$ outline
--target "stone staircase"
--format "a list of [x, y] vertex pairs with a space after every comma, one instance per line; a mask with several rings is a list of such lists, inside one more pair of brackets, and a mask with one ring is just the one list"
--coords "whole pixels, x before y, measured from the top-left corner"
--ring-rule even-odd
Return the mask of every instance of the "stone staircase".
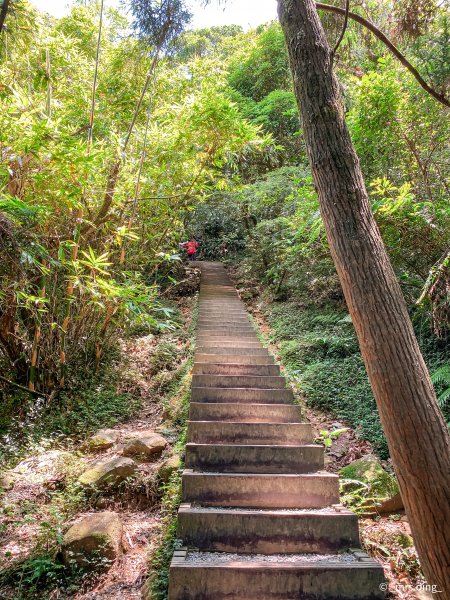
[[300, 413], [274, 359], [259, 341], [242, 303], [221, 264], [198, 263], [202, 270], [197, 343], [192, 385], [192, 398], [182, 488], [183, 501], [178, 514], [178, 535], [185, 547], [175, 552], [170, 568], [169, 600], [199, 600], [378, 599], [384, 597], [384, 581], [382, 567], [360, 549], [357, 517], [339, 504], [338, 476], [324, 471], [324, 448], [313, 443], [311, 425], [301, 421]]

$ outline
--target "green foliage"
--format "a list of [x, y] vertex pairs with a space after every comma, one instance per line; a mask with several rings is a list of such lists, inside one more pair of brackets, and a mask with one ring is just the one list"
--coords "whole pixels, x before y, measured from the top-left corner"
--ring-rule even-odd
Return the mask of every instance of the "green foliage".
[[16, 396], [11, 399], [3, 414], [0, 431], [0, 441], [2, 462], [7, 463], [35, 446], [40, 447], [46, 441], [47, 446], [68, 444], [70, 439], [83, 439], [89, 434], [101, 428], [110, 427], [131, 417], [141, 408], [141, 400], [134, 395], [119, 390], [119, 382], [121, 375], [117, 369], [117, 355], [111, 352], [106, 358], [102, 371], [87, 373], [81, 360], [81, 365], [70, 365], [68, 375], [74, 383], [73, 388], [62, 391], [53, 403], [37, 402], [28, 396], [24, 397]]
[[388, 458], [388, 451], [378, 414], [376, 404], [369, 385], [364, 365], [361, 357], [356, 354], [350, 357], [335, 359], [326, 359], [311, 363], [305, 367], [300, 376], [300, 384], [309, 404], [348, 422], [358, 431], [363, 438], [370, 441], [381, 458]]
[[161, 49], [170, 46], [183, 31], [185, 27], [189, 22], [192, 16], [183, 0], [170, 0], [163, 3], [153, 0], [133, 0], [130, 4], [130, 9], [134, 18], [133, 29], [149, 43]]
[[150, 359], [150, 373], [155, 374], [164, 369], [170, 370], [174, 367], [179, 351], [175, 343], [168, 341], [162, 341], [157, 347]]
[[315, 440], [316, 444], [317, 443], [323, 444], [326, 448], [331, 448], [334, 440], [338, 439], [340, 435], [348, 431], [348, 428], [343, 428], [339, 429], [336, 429], [332, 431], [324, 430], [320, 430], [319, 435]]
[[447, 364], [442, 366], [433, 372], [432, 371], [431, 378], [432, 382], [437, 389], [438, 397], [438, 401], [441, 408], [445, 408], [448, 403], [450, 399], [450, 365]]
[[176, 535], [177, 529], [177, 522], [176, 517], [179, 505], [181, 501], [181, 477], [179, 473], [174, 473], [167, 486], [163, 488], [164, 497], [163, 504], [165, 527], [163, 540], [157, 551], [154, 554], [151, 561], [151, 568], [149, 600], [166, 600], [169, 580], [169, 569], [173, 554], [176, 549], [180, 547], [180, 543], [177, 539]]
[[363, 438], [369, 440], [382, 458], [387, 458], [388, 451], [375, 404], [352, 325], [344, 312], [332, 308], [324, 309], [303, 309], [292, 303], [273, 304], [268, 316], [273, 333], [272, 337], [274, 342], [281, 342], [280, 357], [283, 363], [298, 382], [308, 404], [313, 408], [317, 408], [349, 423], [359, 432]]
[[276, 22], [261, 28], [249, 53], [247, 49], [231, 63], [229, 81], [231, 86], [242, 94], [256, 101], [260, 101], [271, 92], [278, 89], [288, 89], [290, 82], [290, 77], [287, 52], [283, 35], [280, 27]]
[[[75, 3], [70, 14], [59, 20], [45, 19], [25, 2], [16, 19], [17, 35], [8, 37], [8, 56], [2, 44], [0, 138], [3, 151], [0, 169], [0, 248], [9, 258], [0, 265], [0, 314], [9, 315], [2, 323], [6, 335], [0, 337], [0, 362], [8, 377], [50, 396], [69, 383], [70, 364], [98, 369], [107, 350], [115, 345], [118, 330], [148, 326], [152, 331], [174, 326], [159, 299], [159, 288], [169, 280], [162, 280], [160, 266], [177, 258], [178, 241], [184, 237], [184, 224], [197, 199], [215, 187], [225, 189], [236, 175], [233, 170], [243, 152], [264, 153], [273, 142], [259, 133], [259, 127], [246, 121], [229, 98], [224, 70], [212, 56], [190, 58], [182, 69], [165, 54], [160, 60], [157, 74], [139, 110], [138, 101], [152, 64], [151, 49], [129, 36], [128, 20], [117, 10], [105, 9], [96, 95], [92, 144], [88, 140], [86, 124], [89, 120], [99, 23], [99, 2]], [[133, 3], [132, 11], [139, 33], [156, 35], [161, 28], [168, 34], [166, 8], [171, 9], [170, 36], [179, 34], [186, 18], [183, 2], [164, 3]], [[147, 107], [152, 113], [147, 123]]]

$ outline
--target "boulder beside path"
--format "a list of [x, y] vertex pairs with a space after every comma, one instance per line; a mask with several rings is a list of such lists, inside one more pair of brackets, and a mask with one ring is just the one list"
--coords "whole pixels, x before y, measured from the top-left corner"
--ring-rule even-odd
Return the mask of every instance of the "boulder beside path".
[[103, 568], [109, 567], [123, 551], [122, 541], [123, 525], [117, 513], [108, 511], [87, 515], [78, 521], [65, 533], [62, 544], [62, 553], [63, 561], [67, 566], [76, 565], [80, 567]]

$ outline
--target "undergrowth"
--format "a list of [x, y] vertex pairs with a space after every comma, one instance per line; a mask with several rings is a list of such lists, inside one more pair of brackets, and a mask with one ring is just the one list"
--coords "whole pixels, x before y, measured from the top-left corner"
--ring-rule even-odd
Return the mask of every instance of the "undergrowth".
[[[13, 600], [41, 600], [52, 597], [56, 590], [65, 598], [82, 589], [88, 589], [95, 582], [98, 572], [96, 563], [86, 570], [65, 567], [61, 561], [60, 550], [64, 529], [76, 513], [95, 507], [96, 495], [86, 493], [77, 480], [84, 467], [83, 458], [74, 445], [101, 427], [111, 427], [132, 417], [141, 407], [141, 402], [130, 393], [120, 392], [123, 382], [133, 373], [127, 371], [127, 362], [119, 362], [119, 353], [110, 356], [101, 373], [88, 378], [81, 375], [72, 374], [73, 391], [62, 392], [51, 406], [42, 406], [40, 411], [32, 416], [16, 438], [7, 432], [4, 439], [15, 441], [9, 448], [8, 460], [15, 463], [24, 455], [33, 452], [37, 456], [47, 449], [62, 446], [71, 450], [60, 453], [71, 463], [62, 465], [63, 480], [56, 490], [48, 490], [44, 504], [41, 498], [20, 503], [14, 502], [3, 506], [3, 513], [9, 524], [17, 528], [38, 522], [37, 531], [33, 529], [33, 544], [26, 558], [14, 562], [0, 573], [0, 589], [14, 590]], [[149, 360], [153, 389], [157, 395], [157, 401], [164, 406], [170, 427], [178, 431], [178, 441], [174, 449], [175, 453], [183, 454], [186, 438], [185, 430], [188, 412], [192, 361], [191, 341], [196, 324], [196, 310], [189, 329], [181, 329], [167, 338], [160, 338]], [[163, 529], [162, 544], [154, 559], [158, 575], [155, 586], [162, 591], [155, 598], [163, 598], [171, 555], [175, 540], [175, 519], [181, 496], [181, 476], [177, 470], [164, 485], [156, 475], [150, 482], [154, 492], [156, 505], [160, 503]], [[150, 483], [141, 480], [117, 489], [117, 496], [123, 499], [136, 492], [136, 486]], [[160, 373], [164, 373], [165, 383], [161, 386], [155, 379]], [[15, 419], [11, 419], [8, 429], [12, 428]], [[21, 451], [20, 444], [25, 445]]]
[[[267, 304], [269, 323], [272, 329], [271, 341], [279, 344], [281, 359], [289, 374], [298, 384], [309, 406], [319, 409], [347, 422], [360, 433], [361, 437], [369, 441], [380, 458], [385, 459], [389, 456], [387, 444], [382, 428], [376, 405], [367, 376], [354, 329], [349, 315], [341, 309], [332, 306], [304, 308], [293, 302]], [[431, 372], [445, 364], [445, 343], [434, 338], [425, 330], [420, 330], [418, 336], [424, 355]], [[448, 402], [441, 402], [445, 417], [449, 420], [450, 416]]]
[[119, 364], [119, 351], [109, 352], [100, 372], [88, 374], [84, 369], [77, 372], [76, 366], [70, 374], [71, 386], [67, 390], [63, 390], [51, 401], [38, 400], [16, 396], [9, 403], [9, 414], [4, 411], [0, 426], [0, 467], [16, 461], [35, 448], [60, 446], [67, 446], [69, 436], [72, 442], [86, 437], [86, 435], [104, 427], [111, 427], [130, 418], [140, 410], [141, 404], [140, 400], [131, 394], [118, 391], [122, 374]]
[[[181, 500], [181, 469], [173, 473], [168, 483], [160, 487], [163, 495], [161, 507], [162, 519], [162, 526], [159, 546], [152, 556], [150, 562], [150, 575], [146, 588], [146, 600], [166, 600], [168, 591], [169, 575], [170, 564], [174, 550], [178, 548], [180, 543], [176, 536], [177, 528], [177, 513]], [[193, 363], [193, 351], [191, 350], [190, 355], [183, 368], [175, 379], [171, 383], [165, 398], [166, 409], [169, 421], [178, 430], [178, 438], [173, 451], [184, 457], [186, 443], [188, 414], [191, 391], [191, 377], [190, 373]], [[198, 316], [198, 306], [193, 309], [192, 321], [189, 330], [189, 337], [193, 342]]]

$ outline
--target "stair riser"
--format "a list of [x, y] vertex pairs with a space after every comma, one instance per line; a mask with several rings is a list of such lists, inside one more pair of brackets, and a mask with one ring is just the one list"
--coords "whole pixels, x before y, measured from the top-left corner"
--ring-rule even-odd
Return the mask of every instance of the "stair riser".
[[197, 329], [197, 335], [221, 335], [224, 333], [229, 333], [237, 336], [249, 334], [256, 335], [255, 328], [250, 325], [236, 325], [232, 326], [224, 325], [209, 325], [205, 327], [204, 325], [200, 325]]
[[236, 511], [208, 512], [201, 509], [181, 508], [178, 514], [178, 524], [177, 537], [182, 540], [184, 545], [207, 551], [254, 554], [311, 553], [325, 554], [348, 548], [356, 548], [360, 546], [357, 515], [351, 514], [326, 513], [320, 514], [290, 514], [263, 512], [256, 514]]
[[293, 395], [291, 389], [276, 389], [268, 390], [264, 389], [236, 388], [217, 388], [193, 387], [191, 393], [191, 402], [212, 402], [259, 403], [278, 404], [283, 403], [288, 404], [292, 404], [293, 400]]
[[235, 314], [212, 314], [206, 310], [201, 313], [199, 313], [198, 324], [215, 325], [219, 323], [226, 325], [246, 324], [247, 325], [251, 324], [250, 320], [247, 313]]
[[201, 328], [197, 330], [197, 336], [203, 336], [207, 337], [211, 336], [218, 337], [253, 337], [257, 340], [258, 339], [254, 330], [253, 327], [232, 327], [214, 327], [210, 328]]
[[230, 322], [223, 320], [218, 319], [213, 321], [206, 321], [200, 320], [197, 324], [197, 331], [204, 329], [215, 330], [220, 329], [220, 330], [232, 328], [235, 329], [250, 329], [255, 332], [254, 326], [247, 320], [238, 320], [234, 319]]
[[216, 566], [180, 564], [172, 563], [170, 575], [169, 600], [299, 600], [373, 600], [379, 600], [385, 597], [384, 592], [380, 590], [380, 586], [384, 581], [382, 569], [378, 566], [372, 566], [356, 563], [356, 566], [338, 565], [334, 568], [326, 567], [298, 567], [294, 565], [277, 566], [266, 563], [259, 567], [250, 567], [245, 563], [233, 568]]
[[220, 314], [213, 314], [206, 310], [203, 311], [199, 313], [198, 324], [203, 324], [215, 326], [219, 323], [223, 323], [225, 325], [238, 325], [242, 324], [247, 325], [252, 324], [246, 313], [237, 313], [231, 314], [227, 312], [223, 312]]
[[263, 473], [267, 474], [276, 473], [290, 474], [315, 472], [324, 468], [324, 452], [322, 447], [306, 446], [300, 448], [293, 446], [270, 446], [207, 444], [201, 445], [189, 443], [186, 448], [186, 468], [204, 472], [249, 473]]
[[278, 365], [263, 365], [227, 364], [209, 363], [203, 364], [198, 361], [194, 363], [193, 374], [213, 375], [217, 375], [262, 376], [271, 376], [280, 377], [280, 369]]
[[195, 421], [249, 422], [270, 423], [301, 423], [301, 412], [297, 406], [284, 405], [256, 404], [247, 404], [227, 403], [223, 404], [211, 403], [196, 403], [192, 402], [190, 406], [190, 420]]
[[192, 387], [229, 387], [267, 389], [284, 389], [286, 385], [285, 379], [282, 377], [249, 376], [205, 375], [193, 375], [192, 380]]
[[188, 442], [202, 444], [254, 444], [295, 445], [312, 443], [312, 430], [309, 423], [301, 423], [296, 424], [288, 423], [281, 424], [265, 423], [243, 423], [199, 421], [190, 421], [188, 428]]
[[215, 347], [219, 346], [235, 348], [261, 348], [263, 347], [262, 343], [257, 340], [253, 338], [236, 338], [220, 336], [216, 337], [197, 337], [197, 346], [204, 346]]
[[202, 343], [197, 340], [197, 344], [195, 349], [198, 354], [223, 354], [229, 356], [245, 355], [250, 356], [272, 356], [266, 348], [263, 348], [262, 342], [248, 342], [244, 344], [236, 344], [236, 342], [227, 342], [207, 341]]
[[249, 343], [262, 345], [262, 342], [257, 337], [254, 332], [244, 332], [225, 330], [222, 332], [216, 331], [204, 332], [198, 333], [196, 338], [197, 342], [197, 345], [201, 345], [202, 340], [209, 341], [215, 341], [217, 346], [222, 346], [224, 342], [239, 342], [247, 344]]
[[220, 365], [228, 364], [253, 365], [274, 365], [274, 358], [269, 355], [247, 355], [249, 356], [241, 355], [213, 354], [201, 353], [197, 352], [195, 356], [195, 364], [222, 364]]
[[205, 506], [247, 507], [258, 508], [323, 508], [339, 502], [339, 493], [338, 478], [323, 474], [309, 475], [270, 475], [208, 474], [185, 471], [183, 475], [182, 493], [184, 502], [196, 503]]
[[242, 348], [230, 346], [219, 346], [215, 345], [203, 346], [197, 343], [196, 350], [196, 359], [199, 354], [203, 354], [225, 356], [240, 356], [244, 355], [248, 357], [257, 357], [261, 356], [268, 357], [273, 361], [273, 357], [266, 348], [261, 347], [252, 347]]

